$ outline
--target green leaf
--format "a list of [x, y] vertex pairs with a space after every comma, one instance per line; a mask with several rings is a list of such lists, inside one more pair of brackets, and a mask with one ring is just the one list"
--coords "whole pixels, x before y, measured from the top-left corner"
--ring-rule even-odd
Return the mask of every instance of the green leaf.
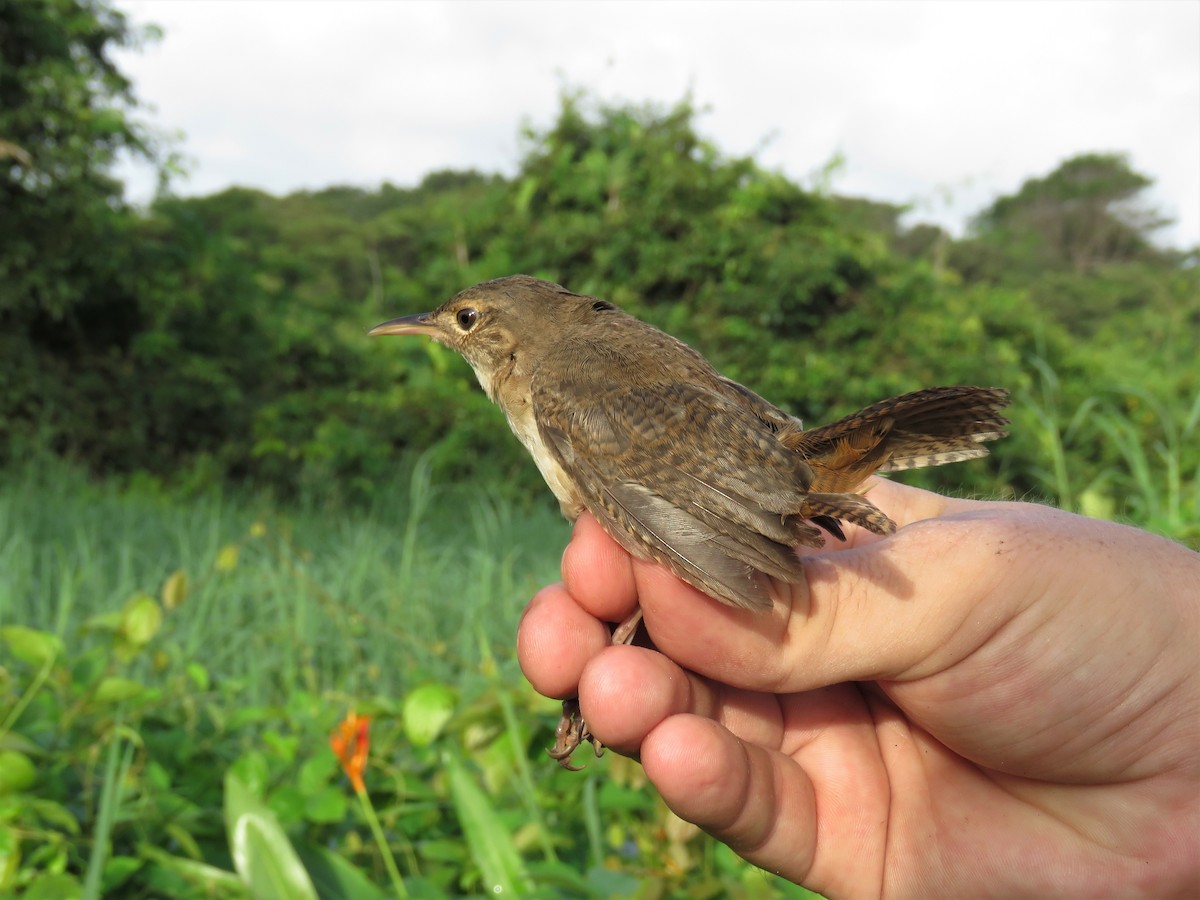
[[0, 734], [0, 750], [17, 750], [32, 755], [40, 755], [45, 751], [41, 746], [18, 732], [11, 732]]
[[318, 823], [334, 823], [342, 821], [346, 817], [347, 805], [347, 794], [342, 790], [332, 786], [328, 786], [307, 797], [304, 806], [305, 815], [310, 821]]
[[268, 900], [285, 897], [297, 900], [316, 900], [317, 893], [300, 858], [273, 814], [262, 800], [231, 770], [225, 776], [225, 815], [231, 854], [236, 870], [253, 897]]
[[362, 872], [344, 858], [322, 847], [303, 841], [297, 843], [296, 849], [319, 892], [322, 897], [337, 898], [353, 898], [357, 900], [380, 900], [389, 895], [378, 887]]
[[210, 677], [208, 671], [202, 664], [193, 661], [188, 663], [185, 669], [190, 679], [197, 689], [202, 692], [206, 692], [209, 688], [210, 684]]
[[327, 787], [338, 772], [338, 763], [335, 757], [327, 749], [307, 759], [301, 766], [297, 778], [297, 785], [301, 791], [307, 794], [315, 793]]
[[203, 852], [195, 838], [180, 822], [168, 822], [164, 829], [167, 835], [180, 846], [182, 850], [194, 860], [199, 860], [203, 858]]
[[268, 779], [268, 763], [261, 753], [251, 751], [238, 758], [230, 768], [229, 772], [237, 778], [240, 784], [257, 794], [261, 795], [265, 792]]
[[36, 782], [36, 768], [30, 758], [23, 753], [12, 750], [0, 751], [0, 796], [24, 792]]
[[22, 900], [74, 900], [82, 896], [82, 888], [78, 881], [70, 875], [59, 873], [51, 873], [37, 876], [22, 895]]
[[267, 800], [268, 805], [279, 821], [288, 825], [303, 822], [305, 818], [305, 810], [306, 798], [303, 792], [293, 785], [286, 784], [271, 792]]
[[0, 825], [0, 891], [7, 892], [14, 887], [14, 878], [20, 866], [21, 857], [20, 850], [20, 836], [18, 831], [12, 827]]
[[181, 605], [188, 593], [188, 579], [185, 571], [181, 569], [172, 573], [163, 584], [160, 594], [162, 606], [167, 610], [172, 610]]
[[403, 723], [408, 740], [418, 746], [428, 746], [438, 737], [451, 717], [457, 704], [457, 692], [443, 684], [435, 683], [420, 686], [411, 691], [405, 699], [402, 712]]
[[142, 593], [134, 596], [126, 604], [122, 611], [121, 632], [126, 641], [137, 648], [145, 646], [159, 630], [162, 620], [162, 611], [157, 601], [148, 595]]
[[114, 892], [143, 867], [144, 861], [136, 857], [124, 856], [114, 856], [106, 861], [103, 872], [102, 879], [103, 896], [114, 896]]
[[15, 625], [0, 628], [0, 635], [14, 657], [32, 666], [42, 666], [56, 659], [63, 652], [63, 643], [56, 635], [23, 626]]
[[[240, 897], [245, 895], [245, 887], [236, 874], [196, 860], [173, 855], [146, 843], [138, 844], [139, 855], [203, 890], [202, 897]], [[148, 883], [153, 877], [153, 869]], [[154, 896], [163, 896], [160, 892]]]
[[55, 826], [69, 835], [78, 835], [82, 832], [79, 823], [74, 814], [63, 805], [52, 800], [38, 798], [30, 802], [30, 806], [42, 822]]
[[262, 734], [262, 745], [270, 750], [276, 761], [289, 765], [295, 760], [300, 744], [299, 738], [295, 735], [284, 735], [274, 731], [268, 731]]
[[142, 694], [145, 690], [143, 685], [131, 679], [117, 676], [111, 676], [103, 679], [96, 688], [93, 698], [96, 702], [105, 703], [116, 703], [135, 698]]
[[521, 858], [515, 848], [511, 835], [484, 793], [459, 761], [453, 755], [447, 755], [445, 765], [453, 804], [473, 859], [482, 874], [487, 892], [494, 895], [523, 896], [529, 892], [531, 884]]
[[235, 544], [228, 544], [221, 548], [214, 563], [214, 566], [218, 572], [226, 573], [231, 571], [237, 567], [239, 556], [239, 547]]
[[610, 870], [602, 866], [595, 866], [587, 870], [586, 880], [594, 895], [609, 897], [636, 897], [640, 884], [640, 880], [622, 872]]

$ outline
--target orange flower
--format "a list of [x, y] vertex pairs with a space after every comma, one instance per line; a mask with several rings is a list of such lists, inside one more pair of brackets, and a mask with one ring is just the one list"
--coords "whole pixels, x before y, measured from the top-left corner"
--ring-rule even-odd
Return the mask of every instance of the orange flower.
[[365, 789], [362, 775], [365, 769], [369, 748], [369, 728], [370, 718], [365, 716], [361, 717], [351, 710], [330, 736], [330, 746], [357, 793], [363, 793]]

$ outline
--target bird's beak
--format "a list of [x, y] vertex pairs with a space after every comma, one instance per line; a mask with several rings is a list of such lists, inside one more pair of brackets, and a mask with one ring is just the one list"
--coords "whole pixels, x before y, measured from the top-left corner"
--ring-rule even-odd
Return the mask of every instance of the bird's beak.
[[418, 334], [432, 335], [437, 329], [431, 313], [426, 312], [392, 319], [374, 327], [368, 332], [368, 336]]

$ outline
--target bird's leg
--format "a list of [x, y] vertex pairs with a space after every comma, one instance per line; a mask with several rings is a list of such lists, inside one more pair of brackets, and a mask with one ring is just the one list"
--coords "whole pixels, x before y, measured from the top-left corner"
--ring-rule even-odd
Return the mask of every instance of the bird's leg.
[[638, 627], [642, 623], [643, 615], [640, 605], [635, 611], [615, 628], [611, 638], [611, 645], [627, 645], [632, 643]]
[[[581, 770], [586, 766], [576, 766], [571, 763], [571, 755], [583, 742], [590, 742], [597, 757], [601, 756], [604, 748], [602, 743], [592, 735], [581, 713], [578, 698], [571, 698], [563, 701], [563, 712], [555, 733], [556, 739], [553, 747], [546, 752], [564, 768], [573, 771]], [[615, 628], [611, 637], [611, 645], [626, 645], [631, 644], [643, 617], [640, 607]]]

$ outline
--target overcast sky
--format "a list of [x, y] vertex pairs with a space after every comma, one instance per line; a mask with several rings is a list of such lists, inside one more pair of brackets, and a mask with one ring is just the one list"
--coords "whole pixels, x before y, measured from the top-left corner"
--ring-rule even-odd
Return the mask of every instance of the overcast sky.
[[[1161, 235], [1168, 244], [1200, 245], [1200, 1], [1020, 2], [613, 2], [216, 2], [212, 0], [117, 0], [135, 23], [157, 22], [166, 32], [162, 42], [118, 58], [159, 127], [182, 130], [191, 176], [176, 187], [183, 194], [209, 193], [237, 183], [279, 193], [334, 185], [416, 184], [426, 172], [450, 167], [514, 173], [520, 157], [520, 127], [552, 124], [563, 86], [584, 88], [601, 99], [672, 104], [689, 91], [705, 112], [699, 130], [727, 154], [754, 153], [759, 161], [807, 184], [839, 152], [846, 164], [832, 183], [837, 192], [915, 205], [920, 217], [961, 231], [965, 217], [1076, 152], [1126, 151], [1134, 167], [1157, 180], [1151, 203], [1178, 221]], [[144, 201], [152, 187], [146, 174], [126, 171], [132, 196]]]

